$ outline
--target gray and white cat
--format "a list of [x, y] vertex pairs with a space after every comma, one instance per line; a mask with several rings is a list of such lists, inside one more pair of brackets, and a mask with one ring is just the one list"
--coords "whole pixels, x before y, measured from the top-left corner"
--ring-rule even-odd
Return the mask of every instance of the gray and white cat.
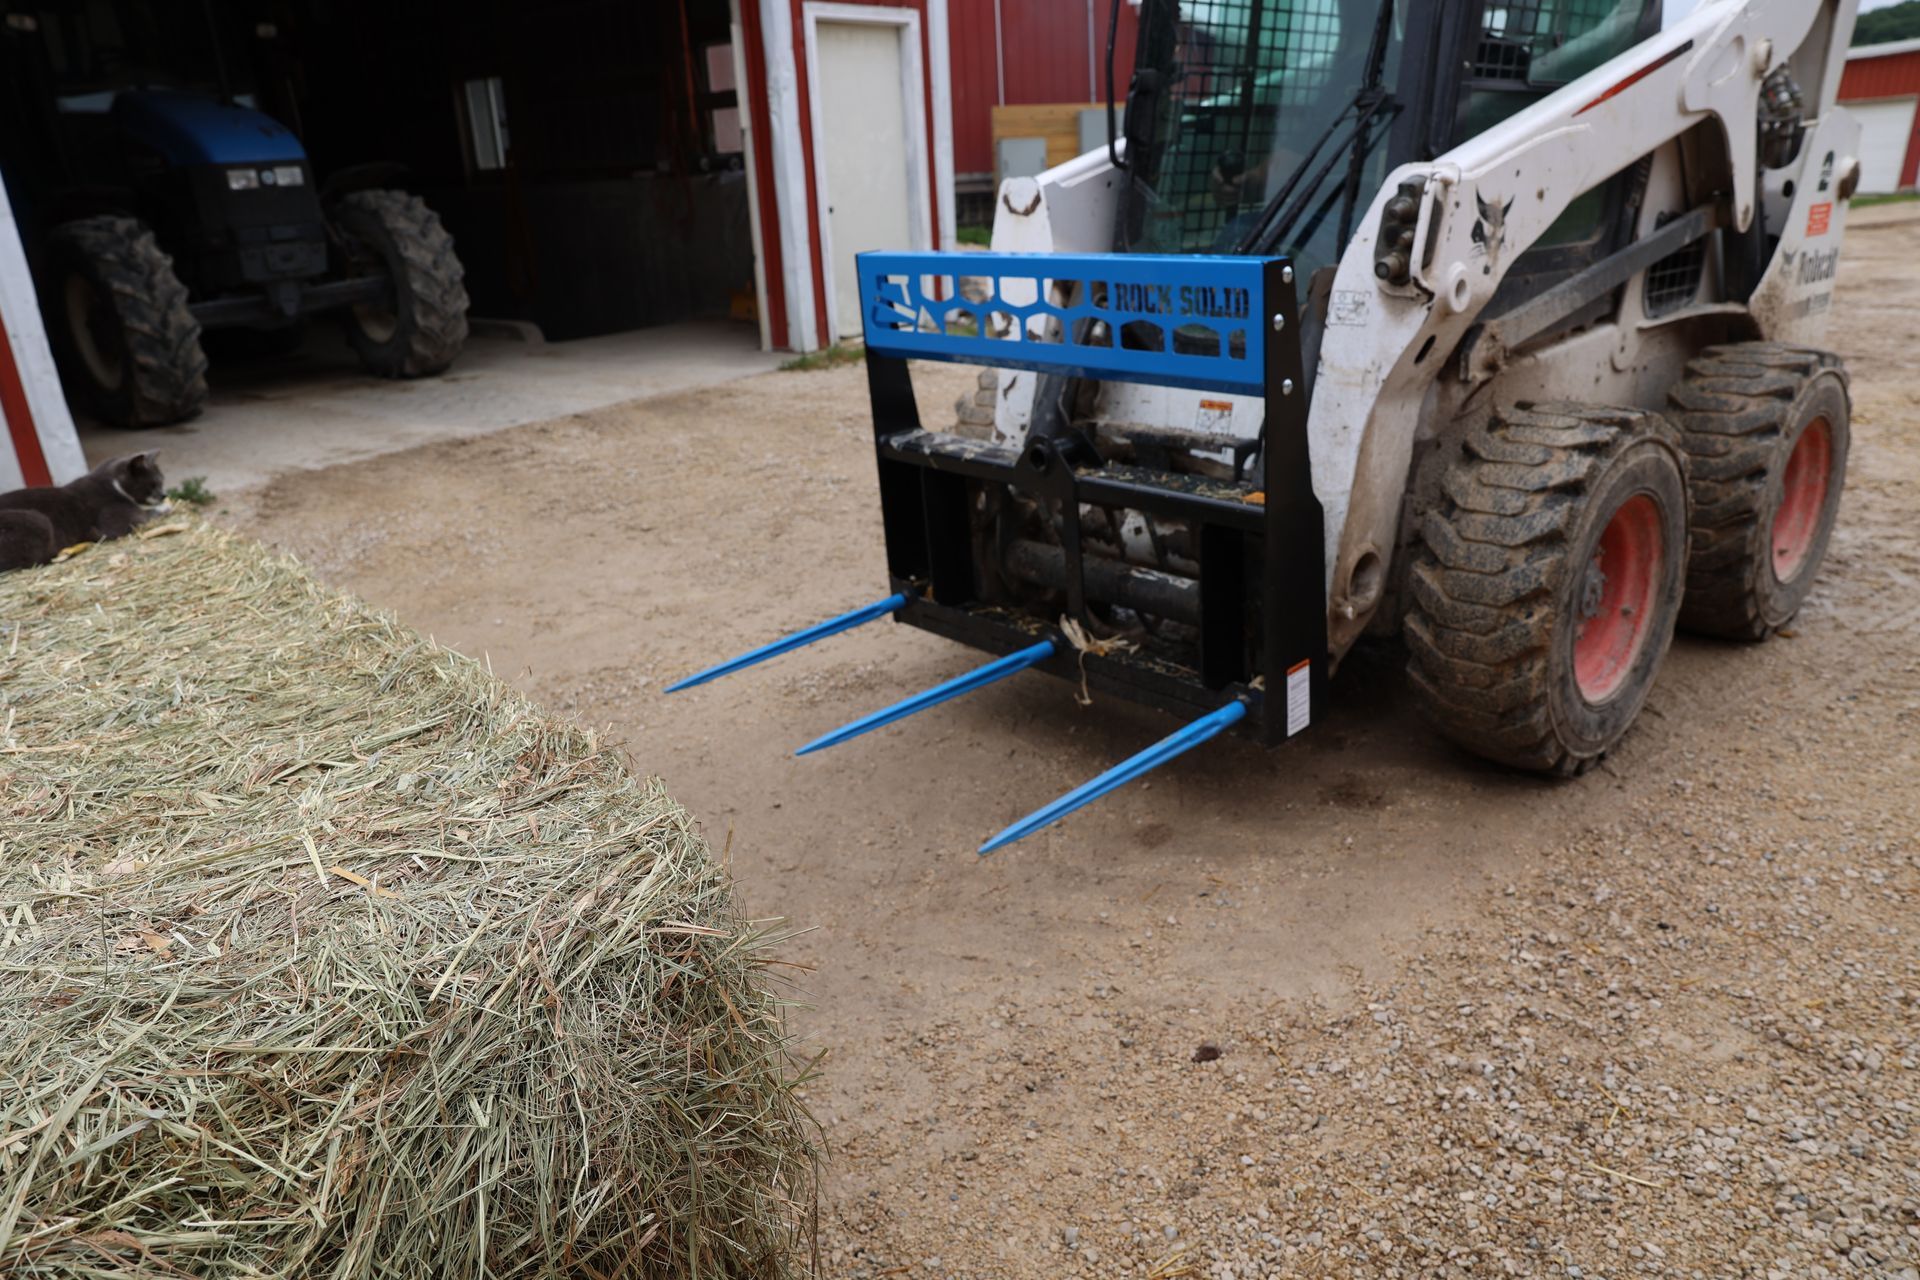
[[156, 460], [157, 450], [111, 460], [64, 486], [23, 489], [0, 494], [0, 572], [50, 563], [61, 550], [76, 544], [122, 537], [153, 515], [165, 500], [164, 481]]

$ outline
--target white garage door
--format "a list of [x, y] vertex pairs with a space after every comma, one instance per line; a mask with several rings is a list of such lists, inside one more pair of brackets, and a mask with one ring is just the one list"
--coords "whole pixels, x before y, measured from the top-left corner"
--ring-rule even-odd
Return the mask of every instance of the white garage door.
[[1860, 157], [1862, 169], [1860, 190], [1865, 193], [1888, 193], [1898, 189], [1901, 170], [1912, 134], [1917, 100], [1913, 98], [1843, 104], [1862, 126]]

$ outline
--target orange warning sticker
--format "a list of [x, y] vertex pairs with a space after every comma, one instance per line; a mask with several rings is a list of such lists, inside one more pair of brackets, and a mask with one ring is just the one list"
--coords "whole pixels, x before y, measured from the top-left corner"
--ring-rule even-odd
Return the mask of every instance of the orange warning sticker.
[[1815, 204], [1810, 207], [1806, 232], [1807, 236], [1820, 236], [1828, 233], [1830, 226], [1833, 205], [1830, 201]]

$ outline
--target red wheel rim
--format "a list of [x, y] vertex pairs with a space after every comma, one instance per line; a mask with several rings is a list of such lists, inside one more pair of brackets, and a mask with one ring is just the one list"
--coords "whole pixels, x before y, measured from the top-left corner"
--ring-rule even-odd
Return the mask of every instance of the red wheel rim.
[[1641, 493], [1628, 499], [1614, 512], [1587, 567], [1576, 600], [1579, 621], [1573, 648], [1574, 673], [1579, 692], [1590, 703], [1601, 703], [1621, 688], [1644, 646], [1649, 630], [1664, 557], [1664, 540], [1659, 508], [1651, 497]]
[[1820, 528], [1831, 477], [1832, 440], [1829, 422], [1822, 417], [1810, 423], [1800, 435], [1785, 470], [1782, 499], [1773, 519], [1771, 533], [1772, 566], [1776, 579], [1784, 583], [1796, 577], [1805, 566]]

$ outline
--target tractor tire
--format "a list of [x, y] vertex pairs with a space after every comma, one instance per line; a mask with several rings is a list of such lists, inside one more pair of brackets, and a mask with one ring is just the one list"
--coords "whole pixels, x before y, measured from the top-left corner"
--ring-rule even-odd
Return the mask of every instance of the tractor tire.
[[1581, 774], [1619, 741], [1645, 703], [1675, 631], [1686, 566], [1688, 504], [1684, 467], [1676, 435], [1659, 414], [1633, 409], [1560, 403], [1523, 406], [1500, 413], [1469, 435], [1443, 482], [1444, 500], [1425, 516], [1410, 579], [1412, 601], [1405, 624], [1411, 682], [1425, 713], [1445, 735], [1471, 751], [1506, 765], [1563, 776]]
[[163, 426], [191, 419], [203, 409], [208, 393], [201, 327], [188, 308], [188, 292], [149, 229], [129, 216], [99, 216], [58, 225], [49, 236], [46, 256], [51, 338], [65, 382], [86, 411], [112, 425], [134, 428]]
[[1745, 641], [1761, 641], [1794, 617], [1811, 591], [1837, 518], [1850, 443], [1850, 403], [1846, 375], [1839, 359], [1830, 353], [1772, 343], [1754, 342], [1711, 347], [1688, 364], [1686, 376], [1670, 393], [1671, 414], [1688, 457], [1692, 508], [1690, 557], [1680, 626], [1700, 634]]
[[366, 370], [385, 378], [416, 378], [444, 373], [461, 351], [468, 334], [468, 296], [463, 285], [464, 271], [452, 239], [436, 214], [418, 197], [394, 190], [364, 190], [345, 195], [334, 208], [334, 221], [347, 243], [356, 269], [365, 274], [385, 274], [394, 285], [391, 302], [355, 305], [347, 314], [347, 336]]

